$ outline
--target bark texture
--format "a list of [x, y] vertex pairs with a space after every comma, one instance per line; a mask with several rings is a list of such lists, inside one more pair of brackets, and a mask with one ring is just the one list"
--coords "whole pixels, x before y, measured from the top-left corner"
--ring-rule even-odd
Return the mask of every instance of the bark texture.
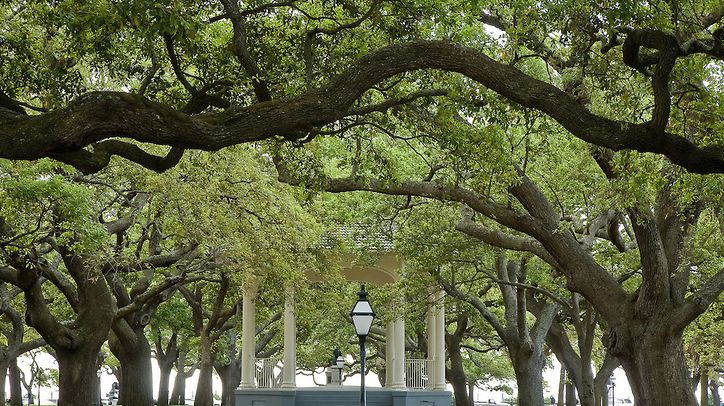
[[151, 348], [141, 328], [140, 331], [126, 332], [120, 334], [129, 336], [122, 338], [114, 330], [109, 339], [109, 347], [118, 360], [121, 366], [121, 375], [124, 379], [120, 383], [122, 389], [120, 393], [119, 404], [126, 405], [151, 406], [154, 404], [153, 391], [153, 381], [151, 359]]
[[23, 406], [22, 391], [22, 385], [21, 381], [20, 370], [17, 364], [17, 359], [12, 359], [9, 364], [9, 376], [10, 395], [9, 406]]

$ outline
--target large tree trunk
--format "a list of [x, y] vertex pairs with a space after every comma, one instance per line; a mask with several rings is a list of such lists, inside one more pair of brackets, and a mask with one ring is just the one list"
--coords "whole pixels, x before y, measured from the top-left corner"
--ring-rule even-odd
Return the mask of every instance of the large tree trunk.
[[185, 388], [186, 378], [182, 370], [181, 374], [178, 371], [175, 377], [174, 384], [171, 395], [169, 401], [169, 405], [185, 405]]
[[213, 406], [213, 365], [211, 343], [209, 337], [201, 336], [201, 343], [199, 365], [199, 377], [194, 402], [194, 406]]
[[467, 380], [463, 368], [462, 359], [458, 351], [457, 355], [450, 351], [451, 368], [446, 369], [446, 378], [453, 388], [453, 392], [456, 406], [470, 406], [470, 397], [469, 399]]
[[186, 363], [186, 354], [185, 350], [180, 350], [176, 362], [176, 366], [177, 372], [174, 380], [174, 384], [170, 399], [169, 400], [170, 405], [185, 405], [185, 385], [187, 377], [185, 373]]
[[517, 352], [513, 357], [513, 366], [517, 384], [518, 392], [518, 404], [528, 406], [542, 406], [544, 403], [542, 370], [544, 366], [544, 355], [540, 349], [536, 350], [535, 349], [526, 351], [524, 349]]
[[7, 397], [6, 392], [6, 379], [8, 371], [9, 365], [9, 359], [5, 359], [0, 362], [0, 405], [5, 405]]
[[717, 406], [721, 405], [721, 398], [719, 393], [718, 376], [716, 378], [711, 380], [711, 393], [714, 405]]
[[573, 406], [577, 404], [576, 390], [575, 386], [572, 381], [568, 381], [570, 382], [566, 382], [566, 405], [569, 406], [567, 405]]
[[149, 343], [144, 334], [142, 327], [134, 332], [133, 340], [126, 339], [132, 337], [121, 338], [121, 335], [111, 334], [109, 341], [109, 345], [113, 353], [119, 360], [121, 367], [121, 375], [123, 379], [119, 401], [119, 404], [125, 405], [142, 406], [153, 406], [153, 381], [152, 372], [151, 349]]
[[169, 406], [169, 385], [171, 369], [170, 367], [167, 368], [160, 368], [160, 373], [159, 390], [157, 398], [157, 406]]
[[22, 389], [20, 373], [16, 358], [10, 360], [9, 365], [9, 373], [10, 395], [10, 406], [23, 406], [22, 397]]
[[576, 384], [576, 388], [581, 406], [595, 406], [595, 389], [594, 376], [591, 367], [590, 359], [584, 362], [582, 366], [581, 382]]
[[234, 406], [235, 402], [234, 396], [236, 388], [239, 386], [241, 379], [241, 371], [239, 363], [235, 362], [237, 360], [232, 360], [228, 365], [215, 365], [215, 369], [220, 377], [222, 384], [222, 395], [221, 406]]
[[[689, 383], [690, 379], [684, 356], [681, 334], [669, 335], [660, 332], [650, 333], [644, 333], [629, 341], [627, 353], [619, 355], [620, 360], [628, 378], [637, 406], [693, 406], [697, 405], [696, 399]], [[662, 330], [666, 329], [667, 324], [663, 320], [657, 330]]]
[[59, 390], [58, 405], [91, 405], [97, 403], [98, 391], [98, 379], [97, 375], [98, 367], [98, 355], [100, 348], [100, 344], [96, 345], [87, 345], [76, 351], [57, 351], [57, 359], [59, 367]]

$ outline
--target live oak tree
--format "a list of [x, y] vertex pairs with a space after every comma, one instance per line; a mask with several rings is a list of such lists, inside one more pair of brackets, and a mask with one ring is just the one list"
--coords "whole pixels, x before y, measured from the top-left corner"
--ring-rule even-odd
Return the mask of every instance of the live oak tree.
[[[185, 351], [189, 335], [191, 335], [191, 323], [190, 310], [181, 296], [177, 294], [160, 304], [152, 320], [148, 331], [149, 339], [153, 344], [153, 355], [157, 362], [160, 373], [158, 394], [156, 398], [158, 406], [168, 406], [170, 398], [170, 374], [180, 354]], [[183, 376], [186, 366], [181, 366], [184, 371], [176, 375]]]
[[193, 325], [199, 344], [199, 376], [194, 403], [195, 406], [209, 406], [213, 404], [213, 395], [212, 380], [214, 355], [213, 346], [225, 332], [235, 327], [235, 321], [234, 316], [238, 311], [240, 299], [237, 289], [231, 289], [231, 279], [227, 272], [221, 272], [218, 284], [198, 282], [189, 287], [184, 286], [178, 289], [191, 308]]
[[[508, 258], [506, 251], [488, 252], [478, 243], [464, 238], [441, 219], [449, 218], [450, 213], [443, 214], [444, 207], [438, 207], [422, 208], [422, 213], [410, 217], [417, 217], [417, 221], [407, 221], [404, 226], [413, 228], [411, 240], [419, 242], [420, 247], [408, 253], [408, 267], [419, 271], [431, 273], [437, 283], [452, 297], [465, 303], [489, 323], [506, 348], [515, 374], [518, 390], [518, 403], [523, 404], [543, 404], [543, 382], [542, 373], [545, 362], [546, 337], [561, 304], [551, 300], [540, 299], [541, 310], [533, 323], [529, 318], [529, 267], [527, 258]], [[502, 305], [500, 311], [493, 309], [486, 296], [495, 287]], [[467, 398], [467, 388], [454, 387], [457, 397]], [[433, 212], [437, 212], [437, 217], [422, 224], [419, 217], [428, 217]], [[459, 355], [450, 353], [451, 368]], [[449, 346], [448, 351], [460, 350], [460, 346]], [[464, 323], [464, 319], [459, 319], [457, 329]]]
[[[10, 175], [3, 186], [3, 222], [5, 226], [3, 236], [3, 280], [24, 290], [26, 309], [26, 320], [56, 352], [60, 370], [60, 398], [71, 403], [81, 400], [92, 402], [98, 353], [108, 333], [113, 315], [110, 293], [96, 264], [86, 252], [80, 253], [79, 249], [101, 249], [103, 231], [101, 227], [87, 227], [92, 212], [91, 193], [80, 186], [66, 184], [62, 178], [42, 171], [9, 172], [4, 168]], [[56, 298], [53, 304], [48, 305], [46, 291]], [[75, 324], [63, 324], [61, 319], [74, 319]], [[63, 299], [69, 306], [58, 309], [58, 304]], [[61, 315], [51, 311], [51, 306], [66, 313]], [[52, 284], [55, 288], [55, 294], [47, 286]], [[49, 254], [50, 259], [45, 259], [44, 254]]]
[[[400, 215], [402, 225], [398, 230], [398, 239], [403, 241], [401, 246], [406, 257], [413, 259], [408, 268], [416, 269], [416, 263], [437, 266], [451, 262], [455, 278], [449, 289], [472, 301], [476, 295], [465, 295], [465, 291], [479, 291], [481, 303], [490, 308], [491, 302], [488, 292], [492, 286], [498, 284], [501, 289], [512, 289], [523, 295], [525, 311], [537, 317], [545, 316], [548, 304], [538, 296], [542, 296], [557, 303], [559, 309], [545, 335], [545, 343], [569, 372], [578, 393], [582, 405], [600, 405], [600, 394], [607, 379], [619, 363], [608, 353], [600, 363], [600, 372], [594, 376], [592, 368], [595, 348], [601, 346], [598, 314], [577, 293], [569, 293], [545, 272], [528, 272], [527, 280], [519, 280], [519, 275], [512, 276], [486, 269], [483, 261], [487, 255], [484, 250], [471, 248], [470, 242], [453, 232], [451, 225], [456, 223], [455, 209], [445, 205], [421, 202], [418, 206], [411, 204], [397, 207], [407, 212]], [[464, 208], [462, 220], [457, 219], [457, 227], [475, 235], [476, 226], [471, 221], [470, 209]], [[585, 231], [589, 236], [598, 232], [607, 221], [608, 216], [604, 214], [596, 227], [590, 227]], [[539, 374], [541, 366], [518, 368], [517, 374]], [[496, 300], [505, 304], [506, 312], [519, 306], [508, 297], [506, 301], [504, 295]], [[460, 272], [474, 263], [476, 271], [469, 276]], [[490, 317], [504, 319], [493, 310], [488, 310]], [[449, 339], [448, 348], [451, 358], [454, 347]], [[518, 379], [518, 385], [526, 381]], [[456, 389], [456, 400], [460, 397]], [[480, 244], [473, 243], [472, 248]]]
[[[140, 271], [131, 271], [140, 275], [129, 277], [127, 268], [120, 266], [109, 269], [104, 276], [113, 293], [118, 308], [108, 340], [110, 349], [119, 361], [121, 372], [119, 402], [123, 404], [153, 404], [153, 391], [151, 367], [151, 348], [144, 329], [149, 323], [159, 305], [169, 297], [181, 283], [186, 283], [198, 277], [187, 278], [186, 274], [198, 265], [190, 261], [183, 261], [186, 257], [192, 256], [197, 244], [191, 242], [186, 246], [166, 254], [167, 264], [171, 264], [182, 261], [185, 274], [162, 273], [154, 265]], [[163, 256], [161, 243], [163, 236], [160, 230], [161, 218], [152, 218], [150, 224], [133, 224], [143, 227], [140, 237], [133, 248], [138, 255], [147, 250], [148, 256]], [[127, 228], [117, 237], [117, 241], [127, 241], [131, 234]], [[149, 247], [144, 248], [145, 241]], [[165, 265], [159, 261], [158, 265]]]
[[[140, 247], [136, 256], [125, 256], [124, 247], [128, 237], [125, 233], [135, 224], [135, 218], [148, 196], [132, 189], [122, 193], [98, 179], [76, 179], [77, 183], [63, 179], [56, 167], [37, 168], [7, 167], [7, 177], [2, 189], [4, 234], [3, 249], [3, 280], [20, 288], [24, 293], [27, 323], [35, 328], [55, 353], [60, 369], [60, 401], [72, 403], [95, 399], [95, 372], [100, 366], [99, 352], [113, 325], [122, 322], [116, 318], [131, 317], [155, 300], [165, 290], [176, 285], [186, 277], [182, 272], [171, 274], [161, 283], [150, 283], [148, 271], [141, 285], [135, 284], [137, 294], [125, 302], [117, 280], [119, 273], [133, 273], [171, 266], [195, 248], [192, 244], [145, 255]], [[150, 363], [147, 374], [140, 368], [135, 375], [141, 381], [150, 380]], [[152, 394], [139, 389], [140, 396], [145, 396], [148, 403], [152, 402]], [[113, 289], [119, 294], [119, 301], [114, 298]], [[122, 370], [127, 362], [121, 356]], [[96, 183], [102, 186], [95, 190]]]
[[[593, 369], [596, 343], [600, 345], [599, 319], [596, 311], [583, 301], [578, 294], [572, 292], [570, 299], [564, 303], [561, 313], [554, 318], [545, 341], [568, 374], [578, 396], [581, 405], [587, 406], [600, 405], [605, 395], [607, 381], [613, 372], [620, 364], [617, 359], [607, 352], [602, 356], [597, 368]], [[530, 301], [532, 313], [537, 314], [544, 310], [543, 306], [532, 297]]]
[[[124, 166], [111, 168], [98, 176], [112, 181], [126, 179], [138, 189], [147, 191], [142, 210], [133, 214], [135, 221], [126, 221], [127, 227], [119, 229], [117, 252], [137, 257], [144, 253], [151, 257], [161, 257], [163, 246], [182, 246], [164, 256], [168, 260], [180, 261], [175, 266], [184, 277], [180, 278], [176, 273], [150, 267], [142, 269], [120, 266], [109, 269], [105, 274], [108, 284], [112, 287], [119, 308], [110, 339], [110, 347], [121, 363], [122, 370], [134, 371], [130, 380], [122, 372], [121, 403], [144, 404], [153, 401], [150, 370], [150, 345], [144, 332], [159, 304], [171, 297], [181, 284], [201, 279], [218, 280], [218, 274], [231, 267], [295, 267], [291, 256], [306, 240], [306, 235], [314, 229], [310, 220], [306, 220], [296, 202], [270, 174], [268, 161], [249, 148], [234, 148], [209, 158], [208, 154], [189, 154], [172, 170], [160, 175], [150, 174], [146, 171], [134, 171]], [[196, 335], [201, 337], [201, 356], [212, 354], [210, 346], [218, 337], [212, 339], [194, 324]], [[207, 362], [200, 365], [202, 374], [211, 373], [211, 365]], [[206, 392], [198, 391], [198, 398], [204, 399]]]

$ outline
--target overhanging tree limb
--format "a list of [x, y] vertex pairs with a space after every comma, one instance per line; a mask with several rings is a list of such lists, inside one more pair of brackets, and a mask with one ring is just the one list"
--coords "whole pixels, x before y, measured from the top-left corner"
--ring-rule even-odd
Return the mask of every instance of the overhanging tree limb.
[[587, 142], [615, 150], [627, 149], [664, 155], [674, 163], [696, 173], [724, 173], [724, 145], [699, 146], [681, 135], [659, 131], [649, 123], [634, 123], [614, 120], [595, 115], [577, 102], [575, 98], [552, 85], [533, 78], [515, 68], [496, 61], [479, 51], [447, 41], [418, 41], [381, 48], [368, 54], [320, 88], [312, 89], [296, 97], [259, 103], [248, 107], [233, 107], [221, 112], [211, 112], [191, 116], [138, 95], [116, 92], [95, 92], [84, 95], [65, 108], [36, 116], [25, 116], [6, 109], [0, 110], [0, 146], [0, 158], [32, 160], [64, 153], [76, 152], [92, 144], [109, 138], [124, 137], [143, 142], [172, 146], [182, 149], [218, 150], [227, 146], [279, 136], [294, 140], [304, 137], [311, 129], [331, 123], [345, 116], [353, 102], [369, 89], [382, 80], [403, 72], [425, 69], [438, 69], [463, 74], [515, 103], [544, 112], [577, 137]]

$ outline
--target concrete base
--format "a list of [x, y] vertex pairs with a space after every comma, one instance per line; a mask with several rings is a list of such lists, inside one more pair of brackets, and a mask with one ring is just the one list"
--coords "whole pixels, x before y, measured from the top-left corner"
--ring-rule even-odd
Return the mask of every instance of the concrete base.
[[[340, 387], [328, 387], [284, 389], [237, 389], [235, 395], [236, 401], [234, 406], [360, 406], [360, 392], [359, 387], [344, 386]], [[446, 391], [409, 390], [396, 390], [381, 388], [367, 388], [367, 406], [452, 406], [451, 393]]]

